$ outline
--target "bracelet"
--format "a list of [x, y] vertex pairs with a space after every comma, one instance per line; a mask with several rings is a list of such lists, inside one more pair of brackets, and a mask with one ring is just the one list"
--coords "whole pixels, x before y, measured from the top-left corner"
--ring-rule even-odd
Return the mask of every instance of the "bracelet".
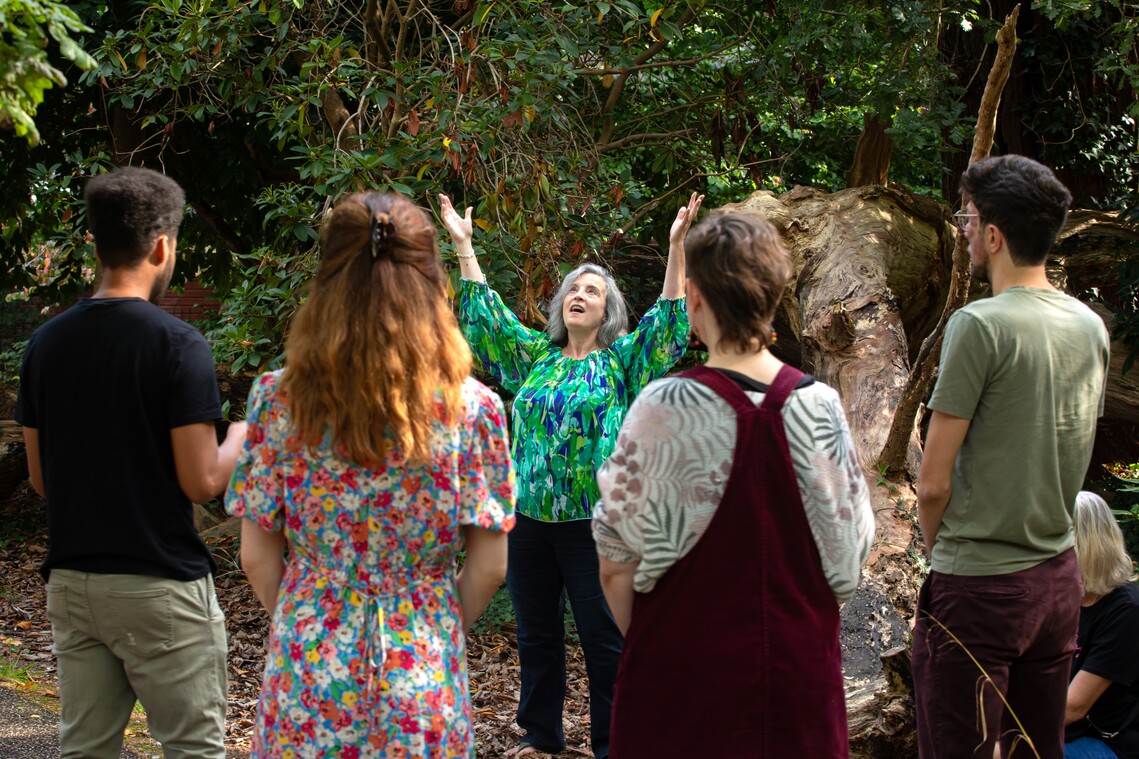
[[477, 257], [473, 251], [470, 253], [465, 255], [460, 253], [456, 251], [455, 256], [460, 259], [473, 259]]

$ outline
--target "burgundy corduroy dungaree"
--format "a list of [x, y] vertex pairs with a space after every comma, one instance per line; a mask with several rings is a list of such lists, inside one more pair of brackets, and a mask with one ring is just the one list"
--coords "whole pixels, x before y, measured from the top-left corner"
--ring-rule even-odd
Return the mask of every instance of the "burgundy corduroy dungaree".
[[611, 759], [678, 757], [831, 759], [849, 756], [839, 637], [839, 608], [826, 580], [801, 500], [780, 410], [803, 374], [785, 365], [757, 408], [737, 384], [718, 371], [701, 367], [680, 375], [704, 383], [730, 404], [737, 414], [737, 442], [727, 487], [711, 522], [696, 546], [661, 578], [650, 593], [637, 593], [615, 688], [611, 746]]

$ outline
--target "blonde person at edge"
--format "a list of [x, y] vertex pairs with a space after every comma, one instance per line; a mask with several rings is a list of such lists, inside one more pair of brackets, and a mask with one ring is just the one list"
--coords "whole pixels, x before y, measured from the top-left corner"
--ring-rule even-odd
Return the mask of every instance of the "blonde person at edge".
[[612, 451], [623, 417], [634, 396], [650, 381], [664, 375], [684, 353], [689, 329], [684, 297], [684, 239], [703, 199], [694, 192], [671, 226], [668, 262], [661, 297], [629, 335], [624, 301], [611, 274], [597, 265], [585, 264], [567, 275], [552, 301], [546, 333], [524, 327], [486, 282], [473, 250], [471, 208], [459, 216], [446, 196], [440, 196], [442, 219], [454, 241], [462, 275], [460, 321], [479, 363], [508, 391], [517, 394], [512, 405], [513, 457], [518, 473], [518, 525], [510, 536], [507, 582], [517, 620], [521, 681], [517, 723], [526, 733], [509, 755], [528, 756], [539, 752], [558, 753], [565, 747], [562, 713], [566, 684], [563, 609], [568, 596], [581, 640], [589, 678], [592, 750], [597, 759], [608, 757], [611, 696], [623, 641], [602, 594], [596, 549], [591, 536], [590, 519], [598, 494], [595, 473]]
[[1139, 759], [1139, 586], [1135, 581], [1135, 567], [1126, 549], [1122, 533], [1109, 505], [1097, 494], [1082, 490], [1077, 494], [1074, 518], [1075, 551], [1080, 571], [1082, 586], [1076, 647], [1067, 694], [1064, 759]]
[[[231, 513], [243, 516], [241, 562], [260, 601], [272, 615], [252, 756], [441, 759], [476, 756], [463, 637], [501, 584], [506, 569], [506, 532], [513, 526], [513, 480], [501, 400], [469, 375], [470, 357], [447, 298], [431, 216], [400, 194], [371, 192], [348, 195], [337, 203], [321, 232], [321, 261], [307, 299], [294, 319], [286, 345], [286, 368], [259, 377], [248, 402], [249, 434], [225, 502]], [[466, 550], [462, 571], [455, 573], [457, 555]]]

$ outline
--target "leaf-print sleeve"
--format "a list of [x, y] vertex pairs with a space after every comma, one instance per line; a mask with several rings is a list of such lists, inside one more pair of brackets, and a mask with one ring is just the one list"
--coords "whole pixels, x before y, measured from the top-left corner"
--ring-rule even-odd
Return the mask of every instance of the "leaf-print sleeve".
[[857, 587], [862, 566], [868, 556], [874, 537], [874, 519], [868, 487], [856, 454], [854, 444], [839, 397], [836, 392], [819, 382], [792, 395], [786, 417], [788, 440], [808, 522], [819, 553], [825, 576], [839, 603], [846, 601]]
[[594, 508], [593, 532], [599, 555], [618, 563], [637, 563], [634, 579], [636, 592], [651, 592], [658, 580], [697, 543], [709, 523], [727, 485], [735, 442], [735, 416], [728, 405], [704, 384], [680, 377], [670, 377], [650, 383], [631, 405], [618, 437], [616, 450], [597, 474], [602, 499]]
[[621, 359], [630, 393], [635, 395], [651, 381], [664, 376], [683, 355], [686, 349], [689, 326], [685, 298], [671, 299], [660, 298], [641, 320], [633, 332], [614, 343], [614, 347]]
[[487, 530], [508, 532], [515, 524], [515, 477], [509, 450], [504, 409], [501, 399], [489, 389], [472, 379], [463, 387], [468, 409], [463, 449], [459, 452], [460, 508], [460, 524], [474, 525]]
[[261, 375], [252, 386], [247, 403], [248, 431], [225, 497], [225, 506], [228, 513], [255, 521], [263, 529], [270, 532], [282, 532], [284, 524], [283, 473], [278, 463], [280, 447], [283, 441], [279, 439], [279, 425], [273, 423], [282, 412], [275, 399], [279, 372]]
[[643, 537], [634, 518], [637, 513], [645, 508], [646, 489], [637, 484], [630, 488], [630, 470], [639, 471], [643, 469], [641, 460], [643, 451], [632, 433], [651, 404], [650, 388], [633, 402], [625, 418], [613, 453], [596, 473], [601, 496], [593, 510], [592, 530], [599, 556], [615, 563], [639, 563], [643, 550]]
[[543, 347], [549, 343], [544, 333], [525, 327], [514, 313], [507, 307], [498, 294], [485, 283], [465, 279], [461, 281], [459, 319], [471, 350], [483, 368], [510, 393], [516, 393], [524, 382]]

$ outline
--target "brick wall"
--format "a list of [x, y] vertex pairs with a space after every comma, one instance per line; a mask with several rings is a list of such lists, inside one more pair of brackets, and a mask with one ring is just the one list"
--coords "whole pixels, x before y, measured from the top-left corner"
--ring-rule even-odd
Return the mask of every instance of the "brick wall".
[[200, 319], [211, 313], [215, 313], [220, 310], [220, 306], [212, 290], [202, 286], [198, 279], [186, 283], [181, 293], [170, 290], [159, 304], [164, 310], [181, 319], [186, 320]]
[[[0, 344], [5, 344], [11, 341], [26, 339], [37, 325], [63, 310], [65, 306], [51, 308], [47, 314], [43, 313], [43, 304], [37, 300], [26, 302], [5, 302], [0, 298]], [[160, 307], [178, 318], [185, 320], [201, 319], [220, 310], [220, 306], [212, 290], [203, 286], [196, 279], [185, 284], [182, 293], [170, 290], [160, 303]]]

